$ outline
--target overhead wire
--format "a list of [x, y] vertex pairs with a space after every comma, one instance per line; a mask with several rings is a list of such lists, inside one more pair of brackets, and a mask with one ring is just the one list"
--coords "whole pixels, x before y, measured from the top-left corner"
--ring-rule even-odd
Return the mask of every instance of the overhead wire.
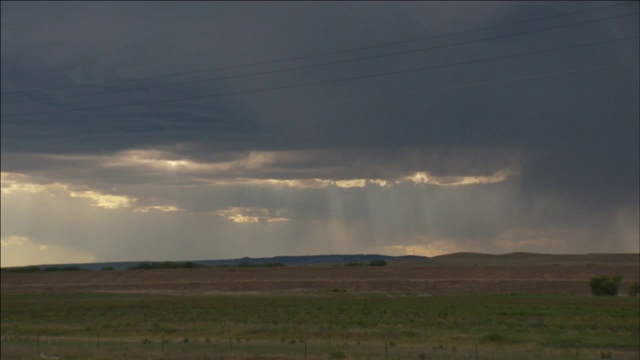
[[144, 77], [140, 77], [120, 80], [97, 82], [54, 87], [37, 89], [19, 90], [0, 93], [0, 95], [8, 95], [38, 91], [46, 91], [67, 89], [90, 86], [99, 86], [119, 84], [129, 82], [150, 80], [176, 76], [181, 76], [209, 72], [235, 69], [239, 68], [263, 65], [268, 65], [283, 62], [308, 59], [317, 57], [341, 54], [358, 51], [367, 50], [417, 42], [445, 37], [515, 25], [547, 20], [555, 18], [596, 11], [608, 8], [617, 7], [634, 3], [638, 1], [628, 1], [623, 3], [609, 4], [604, 6], [588, 9], [569, 12], [531, 19], [517, 21], [501, 24], [475, 28], [442, 34], [374, 45], [338, 50], [307, 55], [296, 56], [243, 64], [218, 67], [185, 72], [170, 73]]
[[282, 69], [257, 72], [220, 77], [209, 79], [202, 79], [184, 82], [161, 84], [136, 88], [105, 91], [85, 94], [76, 94], [72, 95], [23, 100], [1, 103], [0, 105], [6, 105], [40, 101], [46, 101], [115, 94], [176, 86], [197, 84], [218, 81], [228, 80], [281, 73], [322, 67], [383, 58], [407, 54], [410, 54], [466, 45], [479, 42], [497, 40], [529, 34], [555, 30], [588, 24], [631, 16], [640, 14], [637, 12], [633, 13], [613, 16], [586, 21], [550, 27], [491, 37], [469, 40], [451, 44], [447, 44], [422, 48], [348, 59], [316, 64], [306, 65]]
[[395, 92], [391, 94], [387, 93], [383, 95], [379, 95], [361, 96], [356, 98], [344, 99], [340, 100], [339, 103], [353, 102], [373, 97], [384, 96], [393, 96], [409, 94], [430, 94], [448, 90], [450, 90], [494, 84], [504, 83], [548, 77], [578, 73], [590, 71], [617, 67], [640, 64], [640, 59], [633, 61], [621, 62], [576, 69], [561, 71], [542, 73], [494, 80], [490, 80], [452, 85], [445, 86], [424, 90], [418, 90]]
[[638, 35], [629, 36], [591, 42], [564, 46], [532, 51], [508, 55], [504, 55], [452, 63], [407, 69], [344, 78], [280, 86], [276, 87], [264, 88], [237, 91], [168, 99], [156, 100], [143, 102], [105, 105], [72, 109], [54, 110], [38, 112], [17, 113], [1, 115], [3, 118], [53, 114], [75, 112], [101, 110], [115, 108], [167, 103], [235, 95], [240, 95], [263, 92], [289, 89], [330, 84], [349, 81], [353, 81], [423, 71], [485, 62], [519, 57], [551, 52], [568, 49], [573, 49], [582, 47], [591, 46], [620, 41], [640, 38]]
[[[635, 61], [623, 62], [570, 70], [535, 74], [509, 78], [459, 84], [455, 85], [450, 85], [426, 90], [408, 91], [391, 94], [385, 94], [385, 96], [406, 94], [409, 93], [414, 94], [418, 93], [428, 95], [436, 94], [440, 92], [458, 89], [475, 87], [479, 86], [513, 82], [541, 78], [585, 72], [630, 65], [636, 65], [640, 64], [640, 60]], [[379, 96], [374, 94], [373, 96], [354, 98], [340, 101], [340, 103], [352, 102], [372, 97]], [[88, 138], [95, 137], [95, 135], [79, 135], [75, 138]]]

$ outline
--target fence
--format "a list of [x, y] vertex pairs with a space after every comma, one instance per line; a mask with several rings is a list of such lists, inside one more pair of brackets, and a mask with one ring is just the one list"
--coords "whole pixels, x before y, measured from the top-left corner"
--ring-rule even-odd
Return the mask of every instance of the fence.
[[149, 359], [187, 360], [192, 359], [307, 359], [378, 359], [382, 360], [401, 359], [474, 359], [478, 360], [499, 359], [569, 359], [573, 360], [600, 359], [640, 359], [638, 351], [614, 349], [601, 349], [574, 347], [555, 348], [521, 344], [493, 344], [465, 343], [451, 344], [404, 342], [400, 339], [375, 342], [344, 341], [308, 338], [298, 339], [197, 338], [160, 336], [122, 339], [104, 338], [98, 334], [90, 337], [65, 338], [33, 336], [4, 336], [1, 342], [1, 359], [33, 359], [37, 358], [62, 359]]

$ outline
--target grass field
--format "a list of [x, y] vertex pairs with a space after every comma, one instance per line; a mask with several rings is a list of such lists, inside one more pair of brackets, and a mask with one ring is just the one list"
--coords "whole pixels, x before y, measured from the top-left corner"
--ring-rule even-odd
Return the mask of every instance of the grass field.
[[51, 294], [2, 294], [1, 315], [2, 359], [21, 359], [36, 358], [40, 352], [56, 354], [65, 359], [192, 359], [243, 358], [376, 359], [534, 359], [538, 358], [595, 359], [637, 359], [640, 345], [640, 300], [636, 297], [602, 297], [559, 295], [475, 295], [423, 296], [401, 293], [386, 294], [344, 291], [337, 289], [283, 294], [255, 294], [211, 295], [187, 293], [183, 295], [155, 294], [73, 293]]

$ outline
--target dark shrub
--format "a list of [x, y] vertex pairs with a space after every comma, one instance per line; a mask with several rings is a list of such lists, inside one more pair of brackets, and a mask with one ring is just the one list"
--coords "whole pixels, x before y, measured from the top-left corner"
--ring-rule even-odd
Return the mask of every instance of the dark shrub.
[[593, 295], [600, 296], [616, 296], [618, 293], [622, 279], [620, 275], [611, 277], [603, 275], [593, 277], [589, 283]]
[[387, 264], [388, 263], [384, 260], [374, 260], [369, 263], [369, 266], [386, 266]]
[[47, 267], [41, 270], [44, 271], [76, 271], [83, 270], [82, 268], [75, 266], [57, 266], [53, 267]]
[[192, 262], [179, 262], [165, 261], [163, 262], [141, 262], [129, 268], [134, 270], [143, 269], [167, 269], [188, 268], [206, 268], [209, 266]]
[[350, 267], [357, 267], [364, 266], [368, 265], [366, 263], [350, 262], [347, 264], [345, 264], [345, 266]]
[[24, 267], [15, 267], [1, 268], [0, 272], [37, 272], [41, 271], [39, 266], [26, 266]]

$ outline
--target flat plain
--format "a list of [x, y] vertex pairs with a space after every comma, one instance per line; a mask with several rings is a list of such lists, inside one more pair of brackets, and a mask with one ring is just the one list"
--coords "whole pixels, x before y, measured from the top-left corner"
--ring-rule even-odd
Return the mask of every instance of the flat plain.
[[[577, 359], [638, 359], [640, 343], [640, 299], [625, 294], [629, 285], [640, 277], [638, 254], [574, 256], [569, 257], [516, 254], [506, 257], [466, 254], [459, 254], [423, 263], [392, 261], [385, 267], [312, 266], [268, 268], [233, 268], [1, 273], [2, 300], [1, 333], [3, 359], [36, 359], [40, 354], [68, 359], [394, 359], [534, 359], [540, 358]], [[589, 278], [596, 275], [622, 275], [621, 296], [613, 297], [590, 296]]]

